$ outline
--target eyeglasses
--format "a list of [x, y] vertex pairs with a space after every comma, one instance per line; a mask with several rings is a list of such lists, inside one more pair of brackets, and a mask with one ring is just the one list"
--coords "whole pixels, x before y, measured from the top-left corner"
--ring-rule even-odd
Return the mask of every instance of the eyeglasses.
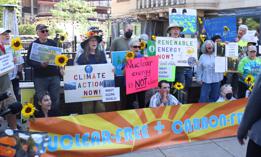
[[134, 48], [139, 48], [140, 50], [141, 46], [131, 46]]
[[39, 32], [44, 33], [48, 33], [50, 31], [46, 30], [42, 30]]

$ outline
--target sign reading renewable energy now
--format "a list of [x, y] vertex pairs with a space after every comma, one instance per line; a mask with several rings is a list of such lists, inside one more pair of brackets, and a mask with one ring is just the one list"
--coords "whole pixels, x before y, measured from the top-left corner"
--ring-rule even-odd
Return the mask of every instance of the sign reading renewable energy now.
[[232, 136], [236, 135], [238, 125], [242, 118], [247, 99], [241, 99], [238, 100], [219, 103], [197, 104], [191, 104], [153, 108], [148, 108], [113, 112], [72, 116], [45, 118], [37, 119], [30, 123], [30, 130], [44, 132], [48, 132], [50, 139], [48, 146], [44, 149], [48, 150], [45, 155], [50, 156], [67, 156], [71, 157], [86, 156], [106, 156], [130, 152], [141, 149], [147, 149], [155, 147], [177, 144], [223, 137]]

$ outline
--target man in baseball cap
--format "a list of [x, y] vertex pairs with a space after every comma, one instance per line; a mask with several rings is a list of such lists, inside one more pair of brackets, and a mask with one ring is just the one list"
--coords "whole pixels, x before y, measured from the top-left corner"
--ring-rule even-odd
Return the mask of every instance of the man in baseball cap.
[[11, 33], [11, 30], [3, 28], [0, 28], [0, 33], [1, 35], [5, 33]]
[[36, 31], [40, 31], [48, 28], [49, 27], [43, 24], [38, 24], [36, 27]]

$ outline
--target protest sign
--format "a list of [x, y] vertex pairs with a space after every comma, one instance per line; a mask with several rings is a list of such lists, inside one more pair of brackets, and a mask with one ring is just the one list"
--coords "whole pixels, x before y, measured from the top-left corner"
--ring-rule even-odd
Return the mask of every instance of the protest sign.
[[30, 59], [38, 62], [49, 62], [49, 65], [55, 65], [55, 56], [61, 54], [62, 52], [62, 48], [40, 44], [34, 42], [32, 45], [32, 47], [30, 55]]
[[215, 72], [218, 73], [222, 73], [227, 71], [227, 65], [226, 60], [227, 62], [226, 57], [222, 57], [216, 56], [215, 59]]
[[102, 102], [109, 102], [120, 101], [120, 88], [118, 87], [104, 87], [106, 88], [102, 88], [101, 92], [102, 94]]
[[65, 101], [66, 103], [73, 102], [81, 102], [98, 100], [102, 100], [101, 88], [106, 87], [114, 87], [114, 79], [113, 66], [110, 64], [94, 64], [96, 65], [92, 65], [70, 66], [66, 66], [65, 68], [64, 83], [64, 89]]
[[43, 155], [60, 157], [93, 156], [98, 157], [115, 155], [135, 151], [155, 148], [184, 143], [214, 139], [219, 138], [229, 137], [237, 135], [237, 130], [243, 116], [244, 109], [247, 103], [247, 99], [240, 99], [238, 100], [221, 102], [219, 103], [207, 103], [187, 104], [155, 108], [147, 108], [132, 110], [128, 110], [113, 112], [107, 112], [95, 114], [44, 118], [38, 118], [30, 122], [30, 130], [41, 132], [47, 132], [50, 137], [47, 146], [43, 147], [36, 145], [40, 150], [48, 151]]
[[225, 56], [228, 57], [238, 57], [238, 53], [239, 49], [238, 48], [238, 44], [235, 42], [229, 42], [231, 43], [227, 43], [225, 46]]
[[126, 51], [114, 51], [112, 52], [111, 53], [112, 63], [115, 68], [115, 72], [116, 76], [123, 76], [123, 62], [125, 59], [126, 55]]
[[164, 80], [171, 82], [174, 82], [175, 81], [176, 71], [176, 67], [174, 66], [159, 66], [159, 81]]
[[192, 66], [196, 64], [197, 56], [197, 39], [193, 38], [179, 38], [161, 37], [157, 37], [156, 40], [156, 53], [159, 57], [159, 65], [162, 66], [171, 66], [169, 65], [176, 66]]
[[149, 40], [147, 43], [147, 55], [150, 56], [155, 56], [156, 54], [156, 48], [155, 41]]
[[0, 58], [0, 76], [1, 76], [7, 73], [13, 69], [14, 69], [14, 66], [13, 57], [12, 53], [7, 53], [9, 54], [1, 55]]
[[219, 17], [215, 18], [205, 19], [204, 23], [204, 27], [206, 31], [208, 38], [209, 39], [215, 35], [220, 35], [223, 41], [227, 41], [231, 42], [235, 41], [235, 40], [237, 36], [237, 20], [235, 16], [231, 16], [229, 17]]
[[176, 8], [170, 8], [169, 11], [169, 25], [176, 24], [183, 27], [184, 28], [182, 32], [180, 33], [185, 34], [195, 34], [197, 30], [197, 11], [194, 9]]
[[150, 57], [146, 57], [142, 58], [131, 59], [127, 61], [125, 69], [126, 71], [126, 93], [129, 94], [135, 93], [140, 91], [144, 91], [158, 86], [158, 56], [154, 56]]

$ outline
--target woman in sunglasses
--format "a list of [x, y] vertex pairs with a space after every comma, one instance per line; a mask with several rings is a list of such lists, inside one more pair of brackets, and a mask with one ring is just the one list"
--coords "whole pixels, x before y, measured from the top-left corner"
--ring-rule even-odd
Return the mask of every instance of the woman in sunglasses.
[[[127, 109], [132, 109], [136, 108], [145, 107], [145, 92], [147, 91], [143, 91], [139, 92], [132, 94], [127, 95]], [[129, 45], [130, 51], [134, 52], [135, 56], [134, 58], [141, 58], [145, 56], [141, 53], [140, 49], [141, 47], [141, 44], [139, 40], [140, 39], [134, 39], [130, 41]], [[123, 70], [124, 72], [125, 74], [125, 70]], [[122, 67], [125, 68], [125, 66]]]

